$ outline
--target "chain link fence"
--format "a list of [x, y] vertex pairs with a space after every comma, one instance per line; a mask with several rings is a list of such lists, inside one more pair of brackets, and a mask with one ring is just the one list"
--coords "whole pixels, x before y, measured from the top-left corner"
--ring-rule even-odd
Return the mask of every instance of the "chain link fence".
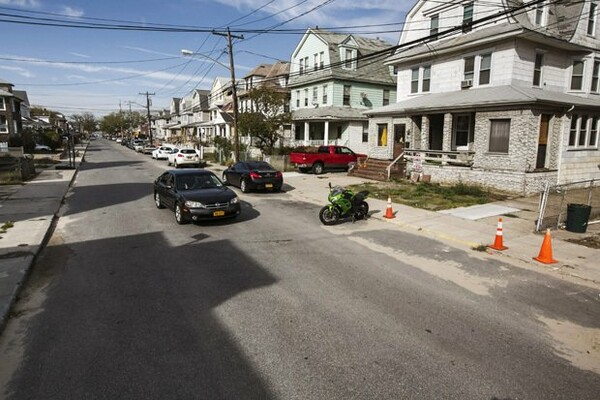
[[589, 219], [590, 224], [595, 222], [594, 220], [600, 218], [600, 180], [588, 180], [553, 186], [547, 184], [540, 195], [539, 212], [538, 218], [536, 222], [536, 231], [541, 231], [548, 228], [558, 229], [564, 227], [567, 217], [567, 209], [569, 204], [581, 204], [591, 206], [591, 211]]

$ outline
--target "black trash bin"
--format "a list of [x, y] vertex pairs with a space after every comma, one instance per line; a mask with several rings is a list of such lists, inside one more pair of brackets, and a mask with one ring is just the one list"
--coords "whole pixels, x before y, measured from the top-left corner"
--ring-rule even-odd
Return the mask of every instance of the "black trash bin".
[[586, 232], [590, 214], [591, 210], [591, 206], [583, 204], [567, 204], [567, 213], [566, 230], [571, 232], [582, 233]]

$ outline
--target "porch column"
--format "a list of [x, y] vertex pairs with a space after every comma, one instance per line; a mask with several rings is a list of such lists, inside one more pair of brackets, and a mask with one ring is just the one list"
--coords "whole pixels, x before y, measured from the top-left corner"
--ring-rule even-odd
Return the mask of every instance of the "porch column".
[[451, 113], [445, 113], [444, 116], [443, 128], [443, 132], [442, 151], [451, 151], [452, 143], [452, 125], [453, 121]]
[[310, 125], [308, 121], [307, 120], [304, 124], [304, 139], [305, 145], [309, 145], [310, 143], [310, 136], [309, 132], [310, 128]]
[[324, 126], [324, 145], [328, 145], [329, 135], [329, 121], [325, 121]]
[[429, 117], [425, 115], [424, 115], [420, 118], [422, 118], [421, 129], [421, 149], [429, 149], [430, 124]]

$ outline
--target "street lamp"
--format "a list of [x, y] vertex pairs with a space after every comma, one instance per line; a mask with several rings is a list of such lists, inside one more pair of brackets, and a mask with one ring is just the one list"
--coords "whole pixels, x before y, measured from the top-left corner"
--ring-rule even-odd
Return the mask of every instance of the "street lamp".
[[183, 48], [180, 53], [184, 56], [199, 56], [214, 62], [230, 71], [231, 78], [232, 92], [233, 114], [233, 120], [234, 130], [233, 134], [234, 138], [234, 162], [240, 161], [239, 155], [240, 153], [238, 126], [238, 107], [237, 90], [231, 43], [231, 39], [228, 34], [228, 44], [230, 65], [228, 66], [218, 60], [206, 55], [202, 53], [197, 53]]

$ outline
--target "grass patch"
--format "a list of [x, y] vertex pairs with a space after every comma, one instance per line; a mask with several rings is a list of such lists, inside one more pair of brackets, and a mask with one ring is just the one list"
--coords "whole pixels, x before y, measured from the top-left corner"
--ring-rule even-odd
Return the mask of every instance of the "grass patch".
[[0, 234], [5, 234], [9, 228], [15, 227], [14, 226], [14, 222], [10, 221], [5, 221], [0, 227]]
[[47, 168], [57, 164], [61, 164], [61, 161], [50, 157], [44, 157], [42, 158], [36, 158], [34, 159], [34, 163], [35, 167], [40, 168]]
[[8, 172], [0, 173], [0, 185], [4, 185], [23, 184], [22, 179], [20, 173], [19, 173], [15, 171], [10, 171], [12, 172]]
[[370, 197], [382, 200], [386, 200], [390, 195], [392, 202], [418, 208], [434, 211], [449, 209], [459, 207], [464, 207], [506, 199], [507, 196], [483, 188], [479, 186], [460, 183], [453, 185], [444, 186], [434, 183], [413, 183], [407, 180], [401, 180], [390, 182], [372, 183], [350, 186], [354, 190], [368, 190], [370, 193]]

